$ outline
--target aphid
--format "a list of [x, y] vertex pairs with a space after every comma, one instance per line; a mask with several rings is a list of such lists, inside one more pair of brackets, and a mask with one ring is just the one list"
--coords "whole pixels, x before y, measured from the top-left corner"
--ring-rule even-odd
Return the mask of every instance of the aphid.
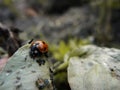
[[46, 87], [47, 86], [49, 86], [49, 82], [48, 79], [44, 79], [38, 78], [36, 82], [36, 85], [39, 89], [40, 90]]

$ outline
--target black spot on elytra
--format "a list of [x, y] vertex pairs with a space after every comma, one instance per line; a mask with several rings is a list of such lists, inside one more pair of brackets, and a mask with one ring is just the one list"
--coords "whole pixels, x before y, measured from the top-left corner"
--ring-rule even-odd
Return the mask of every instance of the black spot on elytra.
[[44, 51], [45, 50], [48, 48], [44, 47]]
[[46, 44], [44, 43], [46, 42], [42, 41], [43, 44]]

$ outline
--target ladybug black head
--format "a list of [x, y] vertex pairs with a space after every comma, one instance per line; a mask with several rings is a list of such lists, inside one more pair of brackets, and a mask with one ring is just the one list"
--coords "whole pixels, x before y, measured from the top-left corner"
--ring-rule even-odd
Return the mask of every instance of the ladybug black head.
[[37, 47], [37, 44], [36, 44], [32, 46], [31, 45], [30, 52], [29, 53], [31, 58], [33, 58], [41, 56], [42, 54]]

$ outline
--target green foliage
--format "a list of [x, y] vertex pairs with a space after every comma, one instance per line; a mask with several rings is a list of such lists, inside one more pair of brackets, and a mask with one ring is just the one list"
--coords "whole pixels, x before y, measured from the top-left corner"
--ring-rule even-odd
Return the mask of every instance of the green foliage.
[[58, 74], [56, 74], [54, 79], [58, 82], [59, 80], [59, 83], [64, 82], [65, 82], [66, 79], [65, 79], [67, 75], [67, 73], [66, 72], [62, 72]]
[[11, 6], [12, 4], [12, 0], [3, 0], [3, 3], [8, 6]]
[[64, 55], [69, 51], [70, 51], [77, 47], [81, 45], [85, 45], [90, 43], [89, 42], [87, 39], [81, 40], [74, 39], [70, 39], [67, 43], [65, 41], [61, 40], [57, 46], [56, 44], [49, 46], [51, 47], [50, 50], [53, 54], [53, 55], [56, 60], [63, 60]]
[[53, 54], [54, 58], [57, 58], [55, 59], [59, 60], [63, 59], [64, 54], [69, 50], [70, 50], [70, 47], [63, 41], [62, 41], [58, 44], [60, 45], [51, 45], [50, 48], [51, 46], [50, 50]]
[[95, 27], [95, 31], [94, 35], [97, 43], [102, 45], [111, 46], [111, 41], [115, 40], [114, 39], [113, 28], [114, 30], [114, 28], [111, 22], [111, 18], [113, 20], [116, 18], [112, 17], [114, 13], [113, 10], [119, 9], [120, 7], [120, 1], [118, 0], [93, 0], [91, 1], [96, 3], [90, 5], [94, 6], [93, 7], [93, 10], [95, 10], [95, 12], [97, 7], [98, 11], [98, 15]]
[[62, 62], [64, 63], [59, 63], [59, 66], [58, 64], [56, 65], [55, 65], [56, 63], [53, 65], [57, 68], [55, 68], [55, 78], [54, 76], [55, 82], [56, 82], [60, 84], [64, 84], [66, 83], [67, 85], [67, 74], [66, 70], [67, 72], [68, 63], [68, 59], [69, 57], [79, 55], [77, 56], [82, 55], [83, 55], [83, 51], [81, 54], [81, 51], [78, 50], [78, 47], [81, 46], [88, 44], [90, 44], [90, 43], [89, 39], [77, 39], [73, 38], [75, 39], [71, 39], [67, 42], [66, 42], [62, 40], [60, 42], [58, 45], [51, 45], [50, 48], [51, 46], [50, 50], [53, 54], [54, 57], [58, 60], [64, 61]]
[[102, 8], [102, 6], [103, 8], [105, 4], [107, 4], [107, 8], [117, 8], [115, 9], [120, 8], [120, 1], [118, 0], [92, 0], [90, 1], [95, 3], [91, 5], [96, 6], [98, 6]]
[[120, 1], [118, 0], [109, 0], [111, 1], [110, 6], [110, 7], [115, 8], [120, 8]]

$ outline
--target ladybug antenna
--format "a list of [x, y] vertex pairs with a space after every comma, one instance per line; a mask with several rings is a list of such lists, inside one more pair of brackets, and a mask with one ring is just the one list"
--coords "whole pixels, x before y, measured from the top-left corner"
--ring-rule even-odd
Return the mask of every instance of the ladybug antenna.
[[31, 39], [28, 43], [28, 44], [33, 43], [31, 42], [35, 39]]

